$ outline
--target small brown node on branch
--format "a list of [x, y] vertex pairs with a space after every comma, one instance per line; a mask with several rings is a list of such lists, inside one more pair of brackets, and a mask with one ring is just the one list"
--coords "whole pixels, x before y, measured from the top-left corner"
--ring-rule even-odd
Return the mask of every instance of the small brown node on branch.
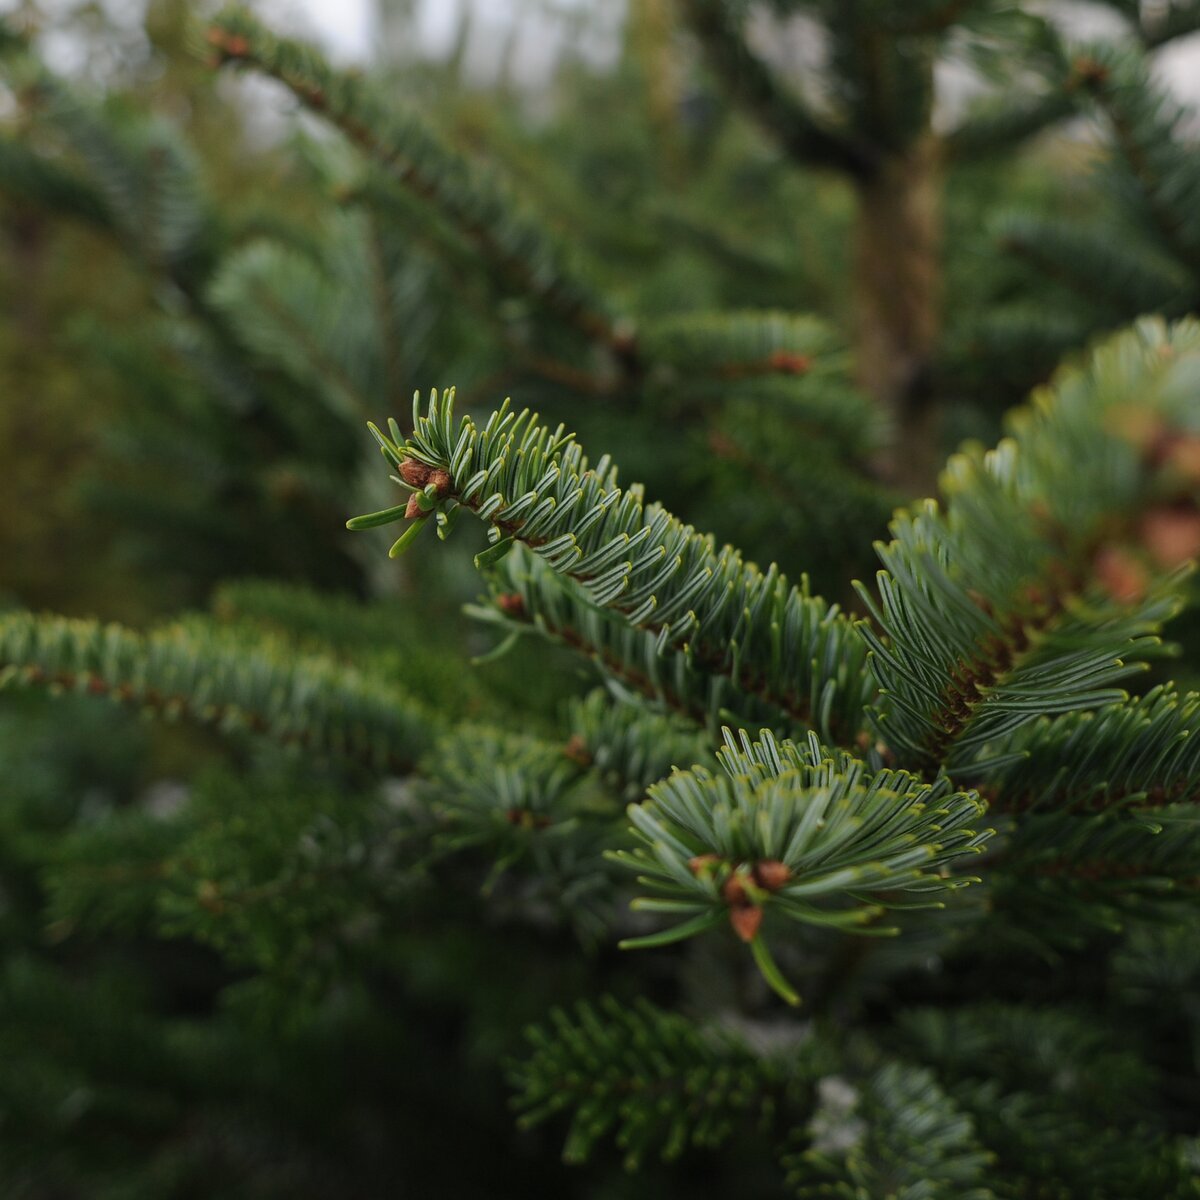
[[1140, 522], [1139, 531], [1144, 545], [1156, 563], [1164, 569], [1170, 570], [1200, 556], [1200, 512], [1193, 503], [1152, 509], [1145, 514]]
[[403, 481], [411, 487], [422, 488], [430, 481], [433, 470], [430, 466], [415, 459], [406, 459], [399, 464], [399, 473]]
[[786, 864], [778, 860], [760, 860], [754, 867], [753, 872], [756, 882], [765, 890], [772, 892], [777, 891], [785, 885], [791, 876], [791, 872]]
[[716, 457], [723, 459], [736, 459], [738, 455], [738, 448], [736, 443], [727, 435], [719, 431], [714, 430], [709, 434], [708, 443], [710, 449]]
[[1036, 583], [1028, 583], [1021, 590], [1021, 599], [1029, 606], [1036, 609], [1045, 608], [1050, 602], [1046, 590], [1040, 585]]
[[450, 475], [444, 469], [432, 467], [415, 459], [407, 459], [399, 464], [400, 478], [412, 488], [422, 489], [432, 484], [439, 499], [450, 491], [452, 483]]
[[763, 913], [761, 908], [751, 905], [731, 908], [729, 916], [731, 926], [739, 938], [744, 942], [752, 942], [757, 935], [762, 923]]
[[993, 607], [991, 602], [987, 596], [975, 589], [968, 589], [967, 595], [973, 604], [990, 617], [993, 613]]
[[590, 766], [593, 760], [583, 737], [577, 733], [570, 736], [564, 748], [564, 756], [581, 766], [586, 767]]
[[811, 369], [812, 361], [807, 355], [781, 350], [777, 350], [768, 357], [768, 364], [772, 370], [782, 373], [798, 375], [802, 375]]
[[736, 873], [727, 878], [721, 888], [721, 896], [728, 904], [734, 907], [750, 903], [749, 898], [746, 893], [742, 878]]
[[242, 35], [229, 33], [218, 27], [211, 27], [207, 32], [206, 36], [209, 43], [219, 49], [226, 58], [240, 58], [246, 56], [249, 50], [249, 41]]
[[614, 351], [619, 356], [630, 356], [635, 354], [637, 349], [637, 333], [636, 326], [630, 321], [619, 321], [613, 327], [611, 335], [611, 345]]
[[1179, 477], [1188, 484], [1200, 484], [1200, 435], [1189, 433], [1176, 435], [1167, 440], [1162, 452], [1162, 464], [1165, 470]]
[[697, 876], [702, 873], [710, 870], [719, 864], [720, 860], [718, 855], [710, 853], [693, 857], [689, 860], [687, 865], [692, 874]]
[[410, 520], [416, 518], [421, 517], [426, 515], [420, 504], [418, 497], [418, 493], [412, 493], [409, 498], [405, 510], [405, 518]]
[[528, 809], [515, 807], [507, 810], [505, 814], [505, 818], [509, 824], [523, 829], [540, 831], [548, 827], [551, 823], [550, 819], [544, 815], [535, 813]]
[[525, 616], [525, 605], [522, 596], [517, 593], [503, 593], [495, 596], [495, 603], [497, 608], [507, 615], [520, 618]]
[[1113, 406], [1104, 413], [1102, 421], [1106, 430], [1137, 448], [1152, 462], [1159, 461], [1160, 448], [1172, 437], [1160, 415], [1142, 405], [1123, 404]]
[[1081, 86], [1087, 88], [1097, 87], [1107, 82], [1110, 76], [1109, 68], [1091, 56], [1084, 54], [1076, 57], [1072, 63], [1071, 74], [1067, 83], [1068, 88]]
[[1093, 570], [1101, 586], [1116, 600], [1128, 603], [1135, 603], [1145, 597], [1149, 583], [1145, 566], [1127, 549], [1116, 546], [1105, 546], [1098, 551], [1093, 561]]
[[215, 881], [205, 879], [201, 881], [197, 887], [196, 894], [197, 902], [204, 908], [215, 915], [219, 915], [225, 911], [225, 905], [220, 892], [220, 887]]

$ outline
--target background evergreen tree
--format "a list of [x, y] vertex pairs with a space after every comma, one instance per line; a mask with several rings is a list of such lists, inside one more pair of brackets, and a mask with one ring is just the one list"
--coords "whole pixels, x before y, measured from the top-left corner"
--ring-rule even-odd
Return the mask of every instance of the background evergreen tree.
[[[1, 813], [0, 1176], [8, 1194], [30, 1196], [694, 1195], [696, 1193], [910, 1198], [1196, 1196], [1196, 816], [1189, 569], [1200, 548], [1200, 327], [1186, 315], [1195, 154], [1183, 116], [1164, 100], [1144, 58], [1200, 23], [1195, 5], [1124, 7], [1131, 35], [1106, 46], [1074, 46], [1043, 13], [985, 3], [634, 5], [613, 73], [563, 72], [551, 115], [532, 123], [511, 93], [473, 92], [460, 61], [398, 67], [387, 83], [334, 67], [235, 7], [196, 29], [173, 4], [150, 13], [164, 75], [158, 95], [135, 82], [104, 97], [54, 76], [22, 32], [3, 38], [9, 119], [0, 153], [11, 287], [2, 371], [69, 416], [41, 458], [12, 452], [21, 488], [47, 490], [61, 448], [83, 443], [12, 547], [45, 546], [47, 521], [92, 547], [11, 572], [14, 605], [0, 616], [1, 734], [9, 784]], [[323, 124], [258, 150], [211, 70], [247, 69], [273, 80]], [[1105, 133], [1098, 177], [1051, 176], [1037, 158], [997, 159], [1072, 113]], [[828, 63], [784, 83], [746, 32], [767, 18], [820, 20]], [[935, 130], [933, 65], [949, 53], [969, 58], [999, 82], [968, 116]], [[940, 439], [971, 429], [996, 441], [998, 415], [1068, 353], [994, 447], [953, 456], [939, 482], [940, 502], [910, 500], [930, 479]], [[20, 604], [120, 616], [126, 625], [33, 614]], [[186, 95], [193, 120], [162, 116]]]

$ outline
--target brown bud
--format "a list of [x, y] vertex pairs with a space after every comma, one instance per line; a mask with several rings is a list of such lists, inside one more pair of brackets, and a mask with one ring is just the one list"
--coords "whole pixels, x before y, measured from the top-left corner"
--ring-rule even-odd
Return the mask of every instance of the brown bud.
[[1200, 483], [1200, 435], [1192, 434], [1183, 434], [1171, 439], [1164, 452], [1163, 461], [1165, 467], [1181, 476], [1188, 482], [1193, 484]]
[[434, 468], [430, 473], [428, 481], [435, 486], [436, 492], [439, 496], [446, 494], [450, 489], [452, 481], [450, 475], [445, 470], [438, 468]]
[[406, 459], [399, 464], [399, 473], [404, 482], [412, 487], [423, 488], [430, 480], [433, 469], [426, 464], [413, 459]]
[[710, 450], [719, 458], [726, 459], [732, 459], [737, 457], [738, 447], [732, 439], [720, 431], [714, 431], [709, 434], [708, 441]]
[[721, 887], [721, 897], [731, 906], [743, 905], [749, 902], [747, 897], [742, 879], [739, 874], [734, 873], [728, 878]]
[[761, 926], [763, 915], [763, 909], [750, 905], [731, 908], [729, 915], [730, 923], [738, 937], [744, 942], [748, 943], [754, 940]]
[[1200, 511], [1191, 505], [1154, 509], [1146, 513], [1140, 524], [1140, 532], [1144, 545], [1157, 564], [1165, 569], [1172, 569], [1200, 555]]
[[1021, 594], [1023, 600], [1032, 607], [1041, 609], [1048, 605], [1048, 598], [1044, 589], [1036, 583], [1030, 583], [1023, 588]]
[[204, 879], [198, 885], [196, 891], [197, 902], [204, 908], [215, 915], [219, 915], [223, 912], [225, 907], [219, 886], [215, 881]]
[[790, 869], [783, 862], [776, 860], [761, 860], [754, 867], [754, 876], [757, 883], [766, 890], [773, 892], [784, 886], [790, 877]]
[[542, 814], [535, 813], [528, 809], [515, 807], [507, 810], [504, 816], [508, 823], [522, 829], [540, 831], [550, 826], [551, 822], [549, 818]]
[[522, 617], [526, 614], [523, 598], [517, 593], [503, 593], [495, 597], [495, 604], [503, 613], [516, 617]]
[[799, 375], [806, 373], [811, 367], [811, 359], [807, 356], [801, 354], [780, 350], [772, 353], [767, 361], [772, 370], [783, 373]]
[[1105, 590], [1116, 600], [1130, 603], [1139, 601], [1145, 596], [1148, 585], [1147, 573], [1142, 563], [1127, 550], [1121, 547], [1107, 546], [1097, 552], [1093, 564], [1096, 577]]
[[226, 55], [232, 57], [242, 57], [249, 51], [249, 43], [243, 35], [231, 34], [217, 27], [211, 27], [207, 32], [206, 37], [208, 42], [217, 47]]
[[1109, 70], [1105, 65], [1088, 55], [1080, 55], [1073, 61], [1071, 75], [1068, 86], [1096, 86], [1102, 84], [1108, 80], [1110, 74]]
[[1128, 404], [1114, 406], [1106, 411], [1101, 420], [1106, 430], [1134, 446], [1152, 463], [1160, 462], [1165, 449], [1172, 438], [1160, 415], [1142, 405]]
[[720, 861], [719, 856], [710, 853], [693, 857], [688, 862], [688, 869], [695, 875], [699, 875], [701, 872], [717, 865]]
[[580, 734], [572, 734], [564, 748], [564, 755], [569, 759], [584, 767], [590, 766], [593, 760], [585, 742]]
[[993, 608], [992, 604], [988, 597], [976, 589], [971, 588], [967, 590], [967, 596], [974, 605], [986, 613], [991, 615]]
[[409, 520], [427, 515], [420, 505], [417, 492], [410, 495], [405, 510], [405, 518]]

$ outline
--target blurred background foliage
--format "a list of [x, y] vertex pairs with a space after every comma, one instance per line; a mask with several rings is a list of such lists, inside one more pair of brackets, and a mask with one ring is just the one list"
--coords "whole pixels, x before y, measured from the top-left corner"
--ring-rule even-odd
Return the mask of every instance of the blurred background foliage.
[[[193, 26], [210, 5], [150, 0], [136, 28], [97, 4], [43, 6], [26, 0], [7, 19], [0, 101], [0, 591], [5, 604], [156, 626], [182, 610], [206, 613], [233, 645], [268, 632], [283, 658], [316, 650], [421, 696], [450, 719], [501, 713], [509, 734], [560, 733], [562, 702], [585, 689], [585, 672], [553, 647], [518, 645], [503, 663], [463, 664], [494, 641], [459, 612], [480, 590], [467, 545], [418, 547], [398, 570], [375, 538], [345, 533], [346, 516], [389, 503], [363, 423], [406, 414], [413, 390], [456, 385], [462, 406], [484, 412], [509, 393], [617, 457], [624, 477], [758, 560], [806, 565], [817, 589], [838, 599], [874, 567], [870, 547], [905, 492], [875, 468], [886, 434], [852, 385], [854, 187], [844, 177], [797, 167], [723, 96], [694, 38], [662, 0], [630, 4], [611, 61], [568, 52], [531, 88], [514, 61], [482, 78], [470, 69], [468, 25], [440, 58], [412, 51], [412, 6], [382, 4], [379, 72], [387, 89], [473, 159], [501, 175], [590, 283], [632, 319], [743, 308], [806, 311], [823, 317], [813, 392], [779, 415], [774, 379], [735, 392], [667, 370], [627, 388], [619, 358], [597, 354], [507, 285], [431, 212], [362, 167], [345, 143], [273, 87], [214, 72]], [[506, 916], [532, 900], [502, 879], [482, 904], [478, 879], [488, 854], [428, 859], [411, 779], [377, 785], [359, 771], [185, 725], [151, 726], [85, 700], [6, 692], [0, 711], [0, 1193], [16, 1198], [248, 1197], [778, 1195], [775, 1172], [753, 1139], [629, 1177], [611, 1152], [582, 1174], [559, 1166], [555, 1130], [514, 1134], [501, 1064], [550, 1003], [603, 992], [675, 1002], [681, 986], [659, 959], [629, 959], [602, 943], [581, 957], [575, 929], [538, 896], [540, 922]], [[1067, 353], [1142, 311], [1195, 308], [1200, 260], [1159, 255], [1155, 286], [1099, 288], [1081, 267], [1093, 249], [1058, 263], [1047, 221], [1081, 232], [1139, 228], [1106, 172], [1108, 148], [1079, 121], [947, 172], [943, 205], [944, 321], [933, 368], [944, 450], [966, 436], [994, 440], [1001, 417]], [[1159, 1022], [1185, 1059], [1200, 1044], [1182, 984], [1164, 998], [1151, 966], [1164, 957], [1149, 933], [1127, 948], [1112, 986]], [[708, 945], [683, 962], [690, 1003], [719, 1008], [758, 986]], [[50, 34], [86, 51], [78, 80], [53, 72], [38, 49]], [[1015, 950], [1006, 969], [1024, 978], [1039, 960]]]

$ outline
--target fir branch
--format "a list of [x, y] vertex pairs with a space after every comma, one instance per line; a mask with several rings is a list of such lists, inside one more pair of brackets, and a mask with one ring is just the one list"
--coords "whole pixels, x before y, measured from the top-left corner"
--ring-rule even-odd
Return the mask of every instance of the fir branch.
[[682, 377], [714, 378], [727, 381], [769, 375], [804, 377], [817, 366], [832, 367], [837, 374], [848, 373], [849, 355], [841, 337], [827, 322], [815, 317], [778, 311], [744, 311], [715, 313], [688, 313], [644, 323], [639, 336], [639, 346], [644, 356], [659, 370], [669, 370]]
[[1185, 264], [1194, 275], [1200, 274], [1200, 171], [1186, 129], [1190, 116], [1178, 102], [1167, 96], [1151, 76], [1145, 57], [1131, 53], [1117, 53], [1096, 48], [1075, 69], [1112, 132], [1117, 154], [1119, 191], [1138, 216], [1145, 216], [1166, 250]]
[[1196, 279], [1178, 261], [1155, 248], [1132, 239], [1115, 240], [1109, 225], [1087, 225], [1080, 222], [1011, 214], [996, 222], [995, 236], [1001, 248], [1030, 262], [1044, 276], [1067, 287], [1090, 308], [1101, 302], [1123, 321], [1149, 311], [1177, 310], [1187, 305], [1196, 291]]
[[[1112, 812], [1090, 817], [1050, 812], [1029, 814], [1020, 821], [993, 866], [995, 872], [1011, 875], [1015, 883], [1007, 890], [1014, 894], [1025, 886], [1036, 892], [1040, 883], [1052, 883], [1051, 895], [1068, 890], [1086, 902], [1072, 907], [1071, 919], [1080, 924], [1079, 912], [1093, 905], [1090, 922], [1103, 921], [1102, 898], [1129, 906], [1142, 898], [1157, 903], [1181, 893], [1194, 895], [1200, 884], [1200, 826], [1194, 805], [1180, 805], [1145, 814], [1136, 810]], [[1025, 898], [1013, 895], [1019, 904]]]
[[[1010, 418], [1011, 436], [986, 455], [974, 448], [952, 459], [942, 484], [948, 498], [944, 514], [931, 502], [893, 523], [894, 542], [879, 550], [886, 569], [879, 573], [880, 600], [862, 592], [884, 634], [865, 631], [873, 649], [872, 665], [885, 698], [876, 715], [878, 733], [903, 763], [927, 771], [948, 760], [954, 770], [968, 765], [987, 745], [1043, 715], [1096, 707], [1122, 698], [1112, 686], [1162, 651], [1158, 631], [1177, 606], [1181, 569], [1200, 549], [1200, 510], [1196, 542], [1163, 539], [1180, 522], [1185, 536], [1195, 504], [1196, 481], [1174, 464], [1191, 441], [1194, 416], [1183, 399], [1200, 356], [1200, 324], [1147, 321], [1103, 346], [1082, 366], [1061, 371], [1052, 389]], [[1073, 486], [1060, 486], [1067, 471]]]
[[808, 165], [831, 167], [859, 180], [869, 177], [879, 165], [879, 149], [855, 135], [852, 130], [819, 120], [798, 96], [783, 89], [762, 61], [748, 49], [742, 31], [738, 6], [727, 0], [686, 0], [684, 15], [699, 39], [712, 66], [728, 92], [794, 161]]
[[596, 771], [606, 784], [630, 802], [641, 799], [650, 785], [662, 779], [677, 767], [715, 761], [712, 743], [693, 723], [668, 714], [649, 712], [641, 704], [616, 702], [605, 690], [595, 690], [586, 699], [571, 701], [567, 723], [572, 732], [565, 753]]
[[490, 604], [467, 607], [468, 614], [499, 629], [506, 637], [535, 633], [590, 659], [613, 685], [649, 698], [666, 711], [704, 724], [711, 735], [717, 736], [722, 722], [741, 716], [745, 723], [772, 723], [788, 727], [796, 720], [776, 706], [738, 692], [728, 678], [702, 672], [685, 652], [661, 648], [655, 633], [632, 627], [618, 615], [594, 606], [580, 587], [555, 572], [532, 552], [518, 546], [488, 573]]
[[957, 126], [946, 134], [943, 140], [943, 153], [949, 162], [971, 162], [1014, 148], [1053, 125], [1076, 114], [1079, 109], [1079, 99], [1072, 88], [1060, 85], [1032, 98], [1023, 98], [1015, 101], [1008, 96], [977, 107]]
[[1085, 1112], [1100, 1119], [1129, 1118], [1146, 1104], [1153, 1083], [1146, 1065], [1124, 1040], [1096, 1020], [1093, 1013], [1080, 1009], [982, 1001], [957, 1009], [920, 1008], [900, 1013], [895, 1031], [900, 1047], [937, 1071], [949, 1087], [970, 1079], [993, 1081], [1005, 1090], [1020, 1090], [1067, 1099], [1076, 1113]]
[[531, 1027], [526, 1033], [532, 1049], [528, 1058], [513, 1065], [509, 1073], [522, 1126], [531, 1127], [567, 1111], [572, 1116], [563, 1156], [568, 1163], [584, 1162], [601, 1139], [612, 1131], [630, 1169], [636, 1168], [652, 1151], [669, 1161], [679, 1157], [688, 1146], [711, 1149], [723, 1145], [740, 1125], [770, 1127], [780, 1112], [795, 1118], [810, 1105], [810, 1090], [826, 1055], [816, 1043], [806, 1042], [788, 1060], [759, 1056], [733, 1034], [716, 1027], [702, 1027], [640, 999], [629, 1005], [607, 996], [596, 1005], [580, 1002], [573, 1015], [556, 1008], [550, 1015], [549, 1028]]
[[85, 176], [34, 150], [25, 140], [4, 136], [0, 141], [0, 187], [6, 195], [20, 202], [76, 219], [110, 233], [116, 230], [116, 221], [105, 196]]
[[47, 127], [82, 169], [79, 186], [59, 178], [57, 189], [86, 187], [92, 197], [76, 196], [102, 228], [116, 235], [129, 255], [166, 276], [185, 293], [189, 293], [192, 261], [203, 254], [213, 221], [201, 183], [199, 164], [189, 147], [164, 122], [145, 118], [115, 119], [81, 97], [37, 60], [24, 55], [9, 69], [32, 114]]
[[951, 1010], [919, 1009], [900, 1014], [897, 1030], [901, 1049], [931, 1066], [955, 1101], [974, 1118], [979, 1138], [996, 1157], [992, 1175], [1006, 1182], [1005, 1195], [1049, 1194], [1115, 1200], [1138, 1196], [1178, 1200], [1195, 1195], [1194, 1170], [1188, 1166], [1188, 1145], [1154, 1128], [1154, 1093], [1156, 1080], [1134, 1045], [1128, 1024], [1100, 1020], [1095, 1010], [983, 1002]]
[[621, 489], [607, 457], [592, 468], [571, 435], [541, 425], [529, 410], [514, 415], [505, 404], [481, 429], [467, 416], [455, 425], [452, 393], [432, 394], [425, 414], [414, 398], [414, 433], [406, 441], [394, 425], [391, 438], [374, 429], [384, 453], [413, 493], [408, 507], [351, 521], [352, 528], [399, 519], [403, 512], [412, 523], [397, 546], [405, 545], [426, 519], [420, 515], [438, 505], [467, 508], [492, 526], [493, 549], [480, 558], [502, 555], [513, 540], [528, 546], [552, 568], [582, 585], [590, 602], [619, 614], [631, 627], [655, 633], [659, 649], [681, 651], [695, 672], [728, 678], [739, 692], [763, 698], [834, 742], [851, 740], [858, 734], [871, 687], [865, 678], [865, 644], [853, 624], [835, 606], [790, 585], [774, 564], [765, 574], [729, 546], [717, 550], [713, 539], [683, 524], [659, 505], [645, 505], [641, 486]]
[[846, 1200], [885, 1195], [896, 1200], [996, 1200], [986, 1183], [991, 1157], [980, 1144], [974, 1120], [944, 1091], [930, 1071], [891, 1061], [856, 1086], [842, 1079], [839, 1087], [824, 1089], [821, 1104], [807, 1129], [796, 1133], [796, 1140], [808, 1147], [785, 1158], [790, 1183], [801, 1200], [835, 1197]]
[[511, 283], [552, 310], [590, 338], [623, 350], [625, 339], [590, 287], [575, 277], [563, 262], [563, 255], [536, 222], [516, 211], [498, 187], [445, 145], [412, 116], [397, 114], [359, 74], [334, 70], [316, 50], [300, 43], [275, 37], [244, 9], [236, 6], [220, 13], [208, 29], [207, 41], [220, 63], [254, 68], [280, 81], [309, 109], [329, 120], [376, 165], [455, 227]]
[[336, 247], [333, 257], [343, 278], [333, 278], [323, 266], [305, 254], [264, 238], [244, 245], [226, 257], [208, 287], [206, 298], [255, 357], [282, 370], [296, 383], [317, 393], [334, 413], [358, 419], [382, 390], [383, 368], [379, 353], [382, 343], [366, 283], [365, 232], [345, 217], [326, 228], [326, 239]]
[[[902, 902], [898, 893], [930, 894], [959, 888], [972, 880], [948, 875], [949, 864], [981, 850], [991, 831], [971, 829], [985, 810], [975, 795], [954, 791], [944, 777], [929, 785], [906, 773], [889, 770], [869, 772], [864, 763], [844, 753], [829, 755], [811, 733], [806, 746], [778, 742], [767, 732], [755, 743], [743, 731], [738, 742], [729, 731], [720, 755], [723, 777], [701, 767], [674, 775], [650, 788], [650, 801], [628, 810], [641, 847], [612, 856], [637, 872], [652, 894], [634, 906], [670, 914], [684, 923], [628, 945], [655, 944], [685, 938], [727, 921], [752, 950], [768, 982], [787, 1000], [798, 1000], [776, 970], [760, 933], [764, 918], [777, 914], [802, 923], [862, 930], [888, 907], [940, 907], [940, 901]], [[875, 926], [871, 933], [895, 932]]]
[[408, 771], [423, 748], [430, 720], [397, 691], [319, 657], [275, 654], [264, 644], [251, 651], [239, 642], [196, 627], [171, 627], [143, 634], [115, 625], [17, 613], [0, 617], [0, 686], [41, 687], [108, 698], [167, 719], [182, 717], [229, 732], [244, 730], [320, 754], [353, 760], [377, 770]]
[[558, 744], [481, 725], [460, 726], [429, 753], [425, 771], [435, 783], [431, 793], [437, 810], [450, 820], [449, 840], [456, 846], [512, 837], [524, 838], [528, 834], [545, 835], [569, 830], [577, 816], [571, 792], [587, 768]]
[[507, 896], [523, 917], [543, 922], [548, 911], [563, 915], [590, 945], [609, 936], [615, 918], [613, 869], [605, 860], [604, 851], [625, 841], [619, 826], [619, 801], [644, 795], [646, 784], [666, 773], [675, 762], [711, 757], [693, 726], [614, 702], [602, 692], [572, 706], [569, 738], [565, 742], [519, 734], [477, 724], [458, 727], [437, 743], [424, 760], [420, 797], [433, 820], [432, 845], [446, 851], [480, 850], [492, 864], [483, 890], [494, 900], [497, 882], [520, 869], [523, 877]]
[[982, 791], [993, 810], [1004, 813], [1061, 812], [1089, 813], [1135, 806], [1139, 811], [1200, 800], [1200, 696], [1194, 693], [1179, 696], [1171, 686], [1162, 686], [1142, 696], [1092, 712], [1074, 713], [1025, 726], [997, 750], [1007, 763], [990, 772]]
[[507, 917], [538, 926], [569, 924], [585, 947], [595, 948], [610, 940], [615, 916], [612, 871], [602, 854], [619, 837], [615, 799], [598, 786], [587, 765], [560, 743], [479, 725], [466, 725], [441, 739], [424, 759], [418, 795], [432, 822], [430, 844], [435, 854], [474, 852], [489, 869], [482, 887], [492, 921]]

